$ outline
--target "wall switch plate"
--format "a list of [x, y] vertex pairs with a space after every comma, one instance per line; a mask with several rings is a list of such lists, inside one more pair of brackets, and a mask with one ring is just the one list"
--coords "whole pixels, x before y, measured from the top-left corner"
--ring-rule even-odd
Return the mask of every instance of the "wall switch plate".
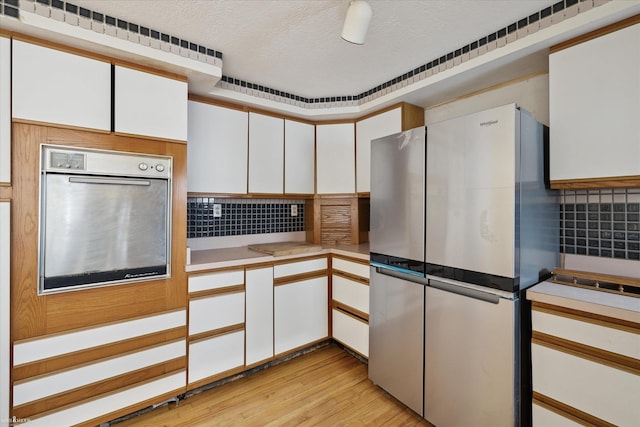
[[292, 204], [291, 207], [291, 215], [292, 217], [296, 217], [298, 214], [298, 209], [297, 211], [298, 206], [294, 204]]
[[222, 205], [220, 204], [214, 204], [213, 207], [213, 216], [214, 218], [218, 218], [222, 217]]

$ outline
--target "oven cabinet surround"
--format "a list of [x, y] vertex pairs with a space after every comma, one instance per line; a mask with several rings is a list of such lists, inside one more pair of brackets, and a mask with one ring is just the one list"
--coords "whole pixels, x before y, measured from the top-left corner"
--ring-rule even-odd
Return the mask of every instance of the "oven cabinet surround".
[[369, 347], [369, 328], [368, 324], [369, 312], [369, 263], [365, 260], [333, 255], [331, 271], [332, 295], [331, 307], [332, 319], [332, 335], [334, 339], [364, 357], [368, 359]]
[[188, 103], [188, 163], [187, 188], [190, 193], [206, 193], [247, 194], [248, 124], [248, 113], [240, 109], [233, 109], [191, 100]]
[[13, 118], [30, 122], [48, 123], [107, 131], [111, 130], [111, 63], [16, 39], [12, 40], [12, 110]]
[[612, 297], [627, 299], [627, 308], [616, 308], [616, 302], [596, 303], [599, 291], [576, 288], [575, 295], [592, 293], [596, 295], [587, 300], [568, 296], [565, 289], [559, 297], [548, 291], [538, 291], [539, 287], [568, 286], [544, 283], [527, 291], [527, 298], [532, 300], [532, 343], [533, 427], [565, 425], [608, 425], [633, 426], [640, 425], [640, 413], [637, 402], [640, 391], [640, 315], [636, 298], [617, 295]]
[[354, 194], [356, 189], [355, 180], [355, 131], [353, 122], [348, 123], [316, 124], [316, 194]]
[[615, 185], [629, 187], [631, 182], [640, 185], [640, 122], [637, 115], [640, 110], [640, 49], [635, 48], [640, 40], [640, 18], [637, 16], [627, 23], [636, 23], [621, 29], [615, 28], [601, 36], [576, 42], [568, 47], [564, 44], [552, 49], [549, 59], [550, 125], [550, 176], [553, 186], [576, 183], [609, 186]]
[[189, 350], [188, 377], [189, 389], [208, 383], [221, 374], [229, 375], [235, 371], [241, 371], [244, 367], [245, 337], [245, 291], [244, 282], [245, 278], [243, 269], [188, 276], [189, 302]]
[[121, 66], [115, 64], [114, 77], [114, 119], [114, 131], [118, 133], [137, 135], [180, 141], [187, 141], [188, 84], [186, 79], [178, 76], [168, 77], [162, 75]]
[[276, 356], [305, 347], [311, 344], [328, 338], [328, 259], [325, 255], [315, 258], [277, 263], [273, 267], [274, 279], [274, 351]]
[[[187, 278], [184, 268], [186, 261], [186, 179], [186, 143], [127, 137], [106, 133], [13, 122], [12, 162], [22, 167], [13, 169], [11, 209], [11, 347], [13, 352], [11, 381], [12, 399], [11, 416], [30, 419], [33, 425], [72, 425], [83, 423], [97, 425], [184, 393], [187, 382]], [[38, 202], [39, 152], [41, 143], [60, 145], [173, 156], [171, 254], [171, 277], [160, 279], [42, 295], [37, 294], [38, 231], [39, 215]]]
[[284, 194], [284, 118], [249, 112], [249, 130], [248, 141], [249, 145], [248, 162], [249, 173], [248, 178], [248, 192], [262, 194]]

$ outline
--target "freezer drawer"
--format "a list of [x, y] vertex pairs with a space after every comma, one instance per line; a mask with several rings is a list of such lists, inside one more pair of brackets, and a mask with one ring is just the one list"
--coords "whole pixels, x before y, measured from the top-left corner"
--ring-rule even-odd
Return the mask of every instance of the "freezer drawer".
[[[417, 413], [423, 416], [423, 359], [424, 337], [423, 331], [424, 319], [424, 284], [402, 279], [377, 272], [386, 270], [372, 266], [370, 282], [370, 308], [369, 325], [370, 331], [369, 354], [369, 377], [372, 381]], [[416, 276], [416, 280], [425, 280]]]

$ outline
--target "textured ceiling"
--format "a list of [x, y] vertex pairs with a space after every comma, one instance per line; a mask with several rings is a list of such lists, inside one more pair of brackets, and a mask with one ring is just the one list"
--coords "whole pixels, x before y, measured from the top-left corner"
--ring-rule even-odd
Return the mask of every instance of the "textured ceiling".
[[340, 35], [349, 0], [74, 0], [77, 5], [173, 35], [224, 52], [223, 75], [228, 76], [306, 97], [344, 96], [360, 93], [504, 27], [556, 2], [546, 0], [369, 0], [374, 12], [366, 43], [360, 46], [345, 42]]

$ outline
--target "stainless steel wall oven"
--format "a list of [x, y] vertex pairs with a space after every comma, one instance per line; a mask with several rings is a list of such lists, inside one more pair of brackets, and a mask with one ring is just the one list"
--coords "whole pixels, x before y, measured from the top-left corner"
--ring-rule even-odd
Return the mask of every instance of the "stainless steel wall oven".
[[171, 237], [171, 197], [172, 157], [42, 144], [41, 149], [39, 249], [39, 294], [170, 277]]

